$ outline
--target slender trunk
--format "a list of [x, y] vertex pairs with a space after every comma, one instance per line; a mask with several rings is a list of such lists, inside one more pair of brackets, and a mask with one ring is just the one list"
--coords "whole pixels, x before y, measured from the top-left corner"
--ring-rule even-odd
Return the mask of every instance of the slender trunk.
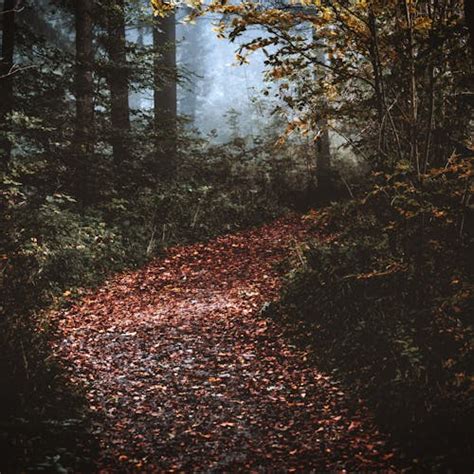
[[[166, 179], [174, 177], [176, 170], [176, 146], [177, 132], [176, 128], [177, 110], [176, 58], [176, 29], [175, 14], [170, 15], [156, 21], [153, 31], [153, 40], [156, 56], [154, 67], [154, 80], [155, 84], [154, 99], [155, 132], [159, 138], [156, 144], [159, 173]], [[164, 74], [168, 79], [163, 79]]]
[[75, 173], [71, 177], [71, 186], [75, 194], [83, 203], [92, 200], [95, 188], [91, 180], [91, 162], [94, 151], [94, 94], [93, 71], [94, 54], [93, 45], [93, 0], [75, 0], [74, 5], [75, 9], [76, 23], [76, 114], [75, 134], [73, 144]]
[[[434, 61], [431, 57], [428, 70], [429, 86], [429, 101], [427, 123], [427, 129], [424, 153], [423, 158], [422, 168], [423, 174], [427, 172], [430, 156], [431, 145], [435, 115], [435, 87], [436, 83]], [[433, 6], [433, 10], [429, 10], [432, 21], [432, 25], [430, 33], [430, 46], [431, 54], [434, 54], [436, 45], [435, 44], [435, 32], [438, 9], [438, 0], [435, 0]]]
[[0, 143], [1, 169], [6, 169], [11, 157], [11, 142], [3, 134], [8, 132], [9, 128], [9, 117], [13, 108], [13, 78], [11, 74], [13, 66], [13, 61], [15, 41], [15, 11], [17, 0], [5, 0], [2, 15], [3, 26], [0, 65], [0, 124], [2, 136], [0, 136]]
[[427, 129], [425, 145], [422, 167], [423, 173], [426, 173], [429, 164], [430, 158], [430, 154], [433, 131], [434, 124], [434, 120], [435, 92], [435, 83], [434, 66], [430, 64], [429, 71], [429, 99], [428, 114]]
[[331, 179], [331, 163], [330, 142], [327, 118], [319, 120], [320, 136], [317, 142], [316, 149], [316, 173], [318, 196], [318, 200], [325, 201], [329, 198], [332, 186]]
[[[328, 124], [328, 120], [325, 111], [317, 121], [317, 126], [319, 130], [319, 137], [316, 143], [316, 170], [317, 192], [317, 201], [324, 203], [329, 199], [332, 187], [331, 176], [331, 163], [330, 142]], [[321, 63], [325, 61], [324, 52], [320, 43], [319, 45], [313, 31], [313, 43], [316, 50], [317, 62]], [[315, 69], [315, 74], [317, 75], [322, 72], [320, 67]], [[323, 99], [323, 105], [326, 109], [327, 103], [325, 96]]]
[[470, 37], [471, 57], [474, 63], [474, 0], [464, 0], [465, 22], [468, 28]]
[[418, 147], [417, 127], [418, 123], [418, 102], [416, 82], [415, 59], [415, 52], [413, 28], [413, 21], [410, 4], [409, 0], [404, 0], [405, 14], [407, 25], [408, 46], [409, 80], [409, 88], [410, 92], [409, 97], [410, 123], [409, 122], [410, 148], [410, 156], [412, 163], [414, 163], [417, 169], [418, 177], [420, 177], [421, 173], [419, 158]]
[[380, 57], [378, 34], [376, 18], [372, 8], [371, 7], [369, 14], [369, 26], [372, 38], [371, 39], [370, 52], [375, 84], [376, 97], [377, 105], [376, 103], [379, 126], [379, 152], [385, 152], [386, 148], [385, 125], [386, 102], [385, 95], [385, 90], [383, 80], [382, 69]]
[[110, 65], [107, 78], [110, 90], [111, 98], [111, 107], [112, 143], [114, 160], [116, 164], [122, 163], [128, 154], [128, 134], [130, 130], [129, 82], [129, 76], [127, 68], [126, 45], [125, 4], [124, 0], [116, 0], [111, 3], [111, 7], [114, 7], [109, 15], [107, 23], [107, 37], [105, 41], [110, 61]]
[[93, 0], [75, 0], [76, 28], [76, 127], [75, 140], [76, 152], [80, 154], [91, 154], [94, 150], [94, 102], [93, 69], [94, 56], [93, 45]]

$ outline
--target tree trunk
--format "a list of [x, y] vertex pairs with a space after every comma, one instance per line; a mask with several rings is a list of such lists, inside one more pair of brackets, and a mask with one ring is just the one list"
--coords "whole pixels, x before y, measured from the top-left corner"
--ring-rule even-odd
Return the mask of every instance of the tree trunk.
[[329, 200], [332, 188], [331, 169], [331, 164], [330, 141], [328, 127], [328, 122], [326, 118], [319, 121], [319, 125], [321, 133], [316, 145], [316, 168], [317, 190], [317, 200], [320, 202], [325, 202]]
[[409, 75], [409, 92], [408, 103], [410, 115], [410, 120], [408, 124], [410, 137], [410, 155], [411, 161], [416, 167], [418, 178], [421, 179], [421, 169], [418, 148], [418, 100], [416, 76], [415, 64], [416, 64], [414, 40], [413, 18], [411, 13], [409, 0], [404, 0], [405, 14], [407, 25], [407, 40], [408, 46], [407, 50], [409, 69], [408, 71]]
[[91, 154], [94, 150], [94, 98], [93, 75], [94, 49], [93, 51], [93, 0], [75, 0], [76, 30], [76, 127], [75, 140], [76, 152], [79, 154]]
[[[328, 126], [328, 119], [325, 111], [321, 116], [317, 123], [319, 131], [319, 137], [316, 143], [316, 171], [317, 191], [316, 202], [323, 203], [329, 201], [332, 187], [330, 142]], [[325, 61], [324, 53], [322, 45], [318, 43], [313, 31], [313, 43], [316, 50], [317, 61], [320, 63]], [[315, 70], [316, 76], [323, 74], [320, 67]], [[323, 106], [327, 109], [327, 98], [323, 96]]]
[[156, 146], [159, 174], [166, 179], [173, 178], [176, 172], [176, 146], [177, 132], [176, 128], [177, 106], [176, 61], [176, 29], [175, 14], [173, 13], [164, 18], [156, 20], [153, 31], [153, 42], [155, 51], [154, 78], [154, 107], [155, 129], [158, 138]]
[[[435, 65], [432, 57], [429, 61], [428, 74], [429, 87], [428, 92], [429, 97], [428, 112], [426, 127], [427, 128], [424, 151], [421, 164], [423, 174], [427, 173], [429, 162], [432, 138], [435, 121], [435, 107], [436, 85]], [[434, 51], [436, 47], [435, 36], [435, 32], [437, 27], [437, 20], [439, 4], [438, 0], [433, 1], [433, 9], [429, 8], [430, 17], [432, 21], [429, 37], [430, 50]]]
[[75, 135], [73, 141], [74, 163], [75, 172], [71, 178], [71, 187], [76, 196], [83, 202], [92, 201], [96, 187], [92, 182], [91, 166], [94, 149], [94, 93], [93, 70], [94, 57], [93, 40], [93, 0], [75, 0], [74, 4], [76, 24], [76, 75], [75, 80], [76, 92], [76, 114]]
[[[0, 125], [2, 134], [8, 132], [9, 128], [9, 117], [13, 108], [13, 78], [11, 74], [13, 66], [13, 60], [15, 41], [15, 11], [17, 0], [4, 0], [4, 6], [2, 14], [2, 20], [3, 24], [2, 43], [0, 63]], [[11, 150], [12, 146], [10, 142], [6, 137], [2, 136], [0, 139], [1, 168], [5, 170], [11, 157]]]
[[372, 7], [370, 6], [368, 22], [371, 35], [369, 46], [370, 56], [373, 70], [377, 105], [377, 112], [379, 124], [379, 132], [378, 149], [379, 153], [385, 153], [387, 143], [385, 129], [386, 131], [385, 123], [386, 103], [384, 82], [383, 79], [383, 73], [380, 56], [377, 21]]
[[130, 129], [129, 81], [126, 51], [126, 35], [125, 12], [125, 4], [124, 0], [116, 0], [111, 3], [111, 10], [108, 14], [107, 23], [107, 37], [105, 41], [110, 63], [107, 80], [109, 85], [111, 97], [111, 115], [113, 156], [116, 164], [120, 164], [127, 158], [129, 150], [128, 143], [128, 136]]
[[470, 37], [471, 56], [474, 63], [474, 0], [464, 0], [465, 17], [465, 21], [469, 31]]

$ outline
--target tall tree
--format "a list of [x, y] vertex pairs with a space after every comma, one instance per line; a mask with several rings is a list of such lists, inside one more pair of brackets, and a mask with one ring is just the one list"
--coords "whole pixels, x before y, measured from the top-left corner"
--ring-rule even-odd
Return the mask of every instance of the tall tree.
[[156, 19], [153, 30], [153, 41], [155, 52], [154, 77], [154, 116], [156, 133], [160, 138], [157, 142], [157, 155], [160, 174], [165, 178], [171, 178], [175, 175], [176, 163], [176, 143], [177, 133], [176, 129], [177, 107], [176, 57], [176, 21], [174, 11], [163, 18]]
[[93, 152], [94, 148], [94, 96], [93, 73], [94, 52], [93, 45], [93, 0], [75, 0], [74, 5], [75, 9], [76, 27], [76, 129], [75, 138], [76, 152], [83, 154], [89, 154]]
[[[319, 137], [316, 143], [316, 167], [317, 189], [317, 200], [323, 202], [328, 201], [330, 192], [332, 186], [331, 181], [331, 155], [330, 148], [329, 125], [327, 114], [327, 110], [323, 110], [317, 113], [321, 116], [317, 121], [319, 132]], [[319, 63], [325, 63], [326, 59], [324, 53], [324, 46], [318, 40], [315, 30], [313, 28], [313, 47], [316, 52], [316, 58]], [[315, 71], [317, 80], [324, 76], [325, 73], [320, 66], [316, 65]], [[322, 94], [321, 109], [327, 109], [328, 103], [327, 99]]]
[[474, 61], [474, 0], [464, 0], [465, 18], [466, 24], [469, 30], [470, 36], [471, 55]]
[[[3, 133], [8, 132], [8, 115], [12, 112], [13, 104], [13, 79], [12, 75], [13, 65], [13, 59], [15, 43], [15, 11], [17, 4], [17, 0], [4, 0], [3, 10], [0, 15], [2, 22], [2, 42], [0, 64], [0, 123]], [[2, 168], [6, 166], [11, 156], [11, 142], [5, 137], [0, 138], [0, 154], [4, 158], [1, 160]]]
[[320, 133], [319, 138], [316, 143], [316, 167], [317, 189], [317, 200], [323, 202], [329, 200], [332, 186], [331, 177], [332, 176], [331, 169], [331, 160], [330, 141], [327, 118], [323, 118], [319, 123]]
[[128, 154], [128, 134], [130, 130], [129, 80], [129, 75], [127, 63], [126, 40], [125, 0], [111, 0], [106, 3], [107, 9], [105, 12], [107, 36], [104, 41], [110, 62], [108, 69], [107, 78], [110, 90], [111, 98], [111, 109], [112, 141], [114, 161], [118, 164], [122, 163]]

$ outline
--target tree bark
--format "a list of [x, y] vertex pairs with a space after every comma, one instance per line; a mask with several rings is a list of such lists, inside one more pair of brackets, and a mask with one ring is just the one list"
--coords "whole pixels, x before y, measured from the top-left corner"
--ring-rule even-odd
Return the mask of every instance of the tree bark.
[[[12, 74], [14, 50], [15, 44], [15, 11], [17, 0], [5, 0], [2, 15], [3, 28], [2, 29], [2, 42], [0, 64], [0, 127], [3, 134], [9, 131], [9, 116], [13, 109], [13, 78]], [[5, 170], [11, 157], [12, 143], [4, 136], [0, 138], [0, 146], [1, 166]]]
[[127, 136], [130, 131], [129, 76], [126, 53], [126, 35], [125, 12], [125, 4], [124, 0], [116, 0], [111, 2], [111, 9], [108, 13], [107, 24], [107, 37], [105, 41], [106, 48], [109, 56], [110, 64], [107, 78], [110, 90], [111, 98], [111, 114], [112, 136], [111, 141], [113, 149], [114, 160], [116, 164], [122, 163], [127, 157], [129, 153], [128, 140]]
[[[325, 111], [317, 123], [320, 135], [316, 143], [316, 170], [317, 192], [316, 201], [323, 203], [327, 202], [330, 198], [332, 186], [331, 162], [330, 141], [328, 125], [328, 119]], [[313, 42], [316, 53], [318, 63], [325, 63], [324, 51], [322, 45], [318, 43], [313, 31]], [[327, 98], [323, 96], [323, 104], [327, 109]], [[321, 66], [315, 70], [316, 77], [321, 71]]]
[[418, 148], [418, 100], [416, 74], [415, 66], [416, 62], [414, 43], [413, 18], [410, 8], [410, 4], [408, 0], [404, 0], [406, 23], [407, 21], [407, 40], [408, 46], [407, 50], [409, 69], [409, 89], [410, 93], [408, 98], [410, 115], [410, 121], [408, 124], [410, 136], [410, 154], [411, 162], [415, 164], [417, 172], [418, 178], [421, 179], [421, 171]]
[[93, 0], [75, 0], [76, 30], [76, 119], [75, 146], [77, 154], [91, 154], [94, 150], [94, 96], [93, 73], [94, 52], [93, 47]]
[[474, 0], [464, 0], [465, 18], [465, 22], [467, 27], [468, 27], [470, 38], [471, 57], [474, 63]]
[[[175, 14], [173, 13], [161, 19], [157, 19], [153, 31], [153, 41], [155, 52], [154, 77], [154, 109], [155, 131], [158, 137], [156, 147], [159, 173], [166, 179], [173, 178], [176, 172], [176, 156], [177, 148], [176, 144], [177, 134], [176, 126], [177, 112], [176, 54], [176, 27]], [[164, 75], [168, 77], [163, 81]]]
[[[435, 66], [433, 58], [430, 58], [428, 70], [428, 79], [429, 87], [428, 91], [429, 99], [428, 109], [427, 126], [425, 145], [424, 152], [422, 159], [422, 171], [425, 175], [428, 169], [432, 138], [435, 121], [435, 99], [436, 85]], [[439, 4], [438, 0], [433, 1], [433, 8], [428, 10], [432, 21], [432, 24], [429, 36], [430, 51], [433, 53], [436, 47], [435, 38], [435, 30], [438, 26], [437, 24]]]
[[374, 76], [377, 106], [377, 112], [379, 124], [379, 141], [378, 143], [379, 153], [385, 153], [386, 149], [385, 122], [386, 105], [385, 90], [383, 78], [383, 72], [380, 57], [377, 22], [372, 6], [370, 7], [369, 14], [369, 27], [371, 34], [370, 46], [369, 47]]

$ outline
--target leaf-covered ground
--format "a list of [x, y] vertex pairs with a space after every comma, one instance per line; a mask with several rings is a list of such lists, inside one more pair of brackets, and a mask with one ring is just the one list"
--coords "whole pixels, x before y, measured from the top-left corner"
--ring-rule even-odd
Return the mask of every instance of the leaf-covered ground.
[[71, 380], [85, 386], [90, 407], [94, 414], [95, 433], [101, 446], [97, 467], [102, 472], [125, 471], [243, 471], [254, 470], [292, 472], [348, 469], [353, 470], [391, 469], [397, 458], [372, 422], [367, 409], [329, 377], [312, 367], [302, 350], [293, 346], [283, 337], [281, 328], [261, 313], [262, 305], [277, 296], [284, 268], [280, 264], [309, 233], [308, 226], [300, 217], [286, 217], [264, 227], [218, 238], [210, 242], [172, 248], [165, 258], [156, 260], [141, 270], [119, 275], [60, 315], [60, 336], [55, 350], [68, 368]]

